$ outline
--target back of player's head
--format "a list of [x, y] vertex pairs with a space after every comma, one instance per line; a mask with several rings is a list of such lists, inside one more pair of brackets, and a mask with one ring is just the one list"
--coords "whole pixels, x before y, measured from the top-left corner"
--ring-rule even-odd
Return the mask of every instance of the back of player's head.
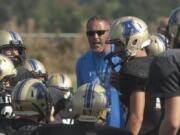
[[44, 84], [40, 81], [36, 79], [32, 79], [32, 78], [30, 79], [26, 79], [19, 82], [15, 87], [11, 95], [12, 97], [12, 102], [14, 110], [16, 115], [23, 116], [28, 116], [26, 117], [32, 116], [36, 116], [40, 119], [46, 119], [50, 115], [51, 107], [52, 109], [51, 99], [47, 90]]
[[96, 84], [87, 83], [81, 86], [80, 86], [75, 94], [72, 98], [72, 109], [73, 117], [75, 120], [75, 122], [87, 123], [102, 124], [102, 125], [105, 123], [108, 111], [109, 111], [108, 104], [108, 100], [105, 94], [105, 89], [99, 85], [97, 84]]
[[156, 34], [152, 34], [150, 37], [151, 42], [149, 46], [146, 47], [146, 50], [148, 55], [152, 55], [154, 56], [158, 55], [163, 52], [169, 48], [168, 40], [163, 34], [159, 33], [154, 33]]

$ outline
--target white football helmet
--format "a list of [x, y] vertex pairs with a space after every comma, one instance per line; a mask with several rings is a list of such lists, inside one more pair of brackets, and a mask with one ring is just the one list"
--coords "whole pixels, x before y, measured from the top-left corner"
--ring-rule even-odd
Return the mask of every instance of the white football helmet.
[[148, 30], [146, 23], [142, 20], [136, 17], [131, 16], [127, 16], [115, 20], [112, 24], [110, 30], [110, 38], [109, 43], [112, 43], [116, 45], [116, 47], [119, 46], [119, 50], [118, 50], [120, 54], [123, 57], [135, 56], [138, 50], [140, 50], [145, 47], [149, 45], [150, 43], [149, 37]]
[[27, 59], [25, 62], [24, 67], [34, 75], [34, 78], [39, 79], [39, 77], [42, 77], [45, 82], [47, 79], [47, 72], [44, 65], [39, 60], [33, 59]]
[[21, 116], [32, 116], [36, 115], [40, 117], [43, 119], [47, 118], [50, 114], [51, 108], [52, 108], [51, 99], [49, 95], [49, 93], [47, 89], [43, 83], [37, 79], [33, 79], [32, 78], [28, 79], [25, 79], [21, 81], [17, 84], [12, 92], [11, 96], [12, 98], [12, 103], [14, 110], [15, 114]]
[[168, 25], [168, 29], [169, 33], [172, 33], [175, 40], [175, 44], [178, 43], [180, 43], [180, 7], [179, 7], [175, 9], [171, 12], [169, 19]]
[[65, 99], [69, 99], [71, 96], [73, 91], [72, 82], [70, 78], [67, 74], [60, 73], [56, 73], [52, 75], [51, 75], [48, 80], [47, 82], [47, 86], [51, 87], [55, 87], [56, 88], [59, 90], [60, 90], [64, 93], [64, 97]]
[[74, 121], [83, 122], [104, 124], [102, 123], [105, 122], [107, 116], [107, 112], [109, 111], [107, 98], [105, 94], [105, 89], [99, 85], [97, 84], [86, 83], [78, 88], [77, 92], [75, 94], [72, 98], [72, 108], [73, 118], [76, 120]]
[[0, 54], [0, 81], [2, 81], [5, 77], [9, 77], [14, 76], [18, 73], [17, 72], [14, 65], [11, 60], [7, 57], [3, 55]]
[[159, 33], [154, 33], [156, 34], [152, 34], [150, 37], [151, 43], [150, 45], [146, 47], [146, 50], [148, 55], [152, 55], [154, 56], [159, 54], [163, 52], [169, 48], [168, 41], [168, 40], [164, 35]]
[[24, 61], [26, 57], [26, 51], [25, 53], [26, 48], [23, 43], [22, 39], [20, 35], [14, 31], [13, 31], [4, 30], [0, 31], [0, 50], [1, 52], [3, 48], [4, 49], [8, 47], [10, 48], [13, 47], [18, 48], [19, 54], [18, 59], [18, 63], [16, 64], [22, 64]]

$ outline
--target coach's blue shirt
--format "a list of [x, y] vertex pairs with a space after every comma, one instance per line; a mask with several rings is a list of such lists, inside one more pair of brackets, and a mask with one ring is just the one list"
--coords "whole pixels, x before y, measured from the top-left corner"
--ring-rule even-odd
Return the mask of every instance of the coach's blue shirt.
[[91, 50], [90, 50], [83, 55], [80, 58], [77, 62], [76, 67], [77, 83], [77, 87], [78, 87], [83, 84], [90, 82], [98, 83], [99, 84], [104, 83], [105, 77], [108, 77], [107, 75], [104, 74], [109, 72], [108, 63], [108, 62], [104, 60], [105, 55], [103, 54], [96, 54]]
[[76, 67], [77, 86], [78, 87], [86, 83], [95, 83], [99, 84], [105, 88], [111, 104], [111, 109], [110, 114], [108, 120], [108, 124], [109, 126], [118, 127], [123, 127], [124, 125], [122, 110], [117, 90], [110, 85], [109, 82], [110, 72], [112, 71], [111, 68], [111, 67], [107, 60], [104, 59], [107, 54], [100, 54], [94, 53], [90, 48], [85, 54], [81, 56], [77, 62]]

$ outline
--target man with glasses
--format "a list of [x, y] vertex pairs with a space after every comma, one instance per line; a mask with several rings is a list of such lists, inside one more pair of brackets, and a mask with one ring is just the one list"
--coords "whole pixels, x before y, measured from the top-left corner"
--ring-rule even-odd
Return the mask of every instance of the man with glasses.
[[[103, 71], [106, 65], [105, 61], [104, 60], [105, 55], [109, 53], [111, 50], [111, 45], [105, 43], [107, 39], [108, 39], [110, 26], [108, 20], [98, 16], [94, 16], [89, 19], [87, 23], [87, 32], [86, 32], [89, 43], [90, 48], [85, 54], [80, 57], [77, 63], [76, 72], [77, 70], [77, 85], [78, 87], [83, 84], [89, 82], [99, 81], [103, 81], [102, 75], [101, 71]], [[95, 80], [96, 75], [96, 73], [100, 80]], [[83, 64], [83, 69], [82, 67]]]
[[104, 87], [111, 103], [111, 112], [110, 112], [108, 125], [116, 127], [122, 127], [123, 124], [122, 119], [122, 113], [119, 100], [118, 93], [114, 88], [110, 87], [109, 78], [111, 72], [111, 68], [106, 57], [112, 52], [112, 48], [111, 44], [106, 44], [106, 42], [109, 37], [109, 35], [110, 25], [108, 20], [100, 16], [92, 16], [88, 21], [86, 27], [86, 33], [88, 40], [90, 48], [89, 50], [78, 59], [76, 67], [77, 83], [77, 87], [78, 87], [86, 83], [95, 83], [99, 84]]

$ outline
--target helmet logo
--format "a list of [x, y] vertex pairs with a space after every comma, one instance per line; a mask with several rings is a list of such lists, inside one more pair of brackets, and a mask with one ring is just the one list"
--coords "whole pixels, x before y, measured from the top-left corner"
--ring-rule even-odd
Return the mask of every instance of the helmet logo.
[[124, 34], [123, 32], [124, 37], [128, 38], [130, 35], [134, 34], [139, 32], [139, 31], [133, 23], [132, 20], [128, 20], [128, 21], [123, 22], [123, 24]]
[[43, 84], [38, 83], [36, 84], [35, 85], [36, 89], [37, 88], [36, 92], [37, 90], [37, 99], [43, 99], [46, 95], [46, 93], [43, 86], [41, 85]]

